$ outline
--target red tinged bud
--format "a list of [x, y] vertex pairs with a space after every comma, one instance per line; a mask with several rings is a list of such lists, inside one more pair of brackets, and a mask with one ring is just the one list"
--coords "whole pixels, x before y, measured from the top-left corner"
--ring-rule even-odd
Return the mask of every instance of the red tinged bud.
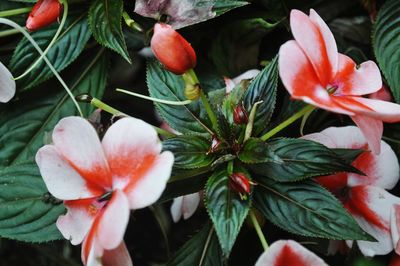
[[196, 58], [196, 54], [190, 43], [185, 40], [182, 36], [169, 25], [162, 23], [157, 23], [154, 27], [154, 34], [151, 40], [151, 48], [157, 58], [164, 66], [168, 70], [178, 75], [184, 74], [187, 71], [195, 67], [197, 62]]
[[234, 190], [241, 194], [246, 195], [250, 193], [250, 187], [251, 183], [244, 173], [234, 173], [229, 177], [230, 179], [230, 187]]
[[213, 136], [211, 141], [211, 145], [210, 149], [207, 154], [217, 152], [220, 147], [222, 143], [221, 140], [220, 140], [215, 136]]
[[233, 115], [234, 123], [237, 124], [247, 124], [248, 120], [248, 116], [247, 112], [244, 107], [243, 105], [239, 104], [234, 108]]
[[26, 28], [30, 31], [35, 31], [39, 29], [47, 26], [51, 24], [56, 21], [59, 17], [62, 9], [62, 4], [57, 0], [39, 0], [34, 6], [26, 22]]

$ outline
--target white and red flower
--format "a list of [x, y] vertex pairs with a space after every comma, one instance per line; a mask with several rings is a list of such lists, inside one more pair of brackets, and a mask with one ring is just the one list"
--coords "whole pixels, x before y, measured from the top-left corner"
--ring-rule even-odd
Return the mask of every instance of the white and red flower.
[[15, 80], [14, 80], [12, 75], [8, 69], [0, 62], [0, 102], [5, 103], [9, 101], [14, 97], [16, 90], [16, 85]]
[[281, 46], [279, 53], [279, 73], [284, 85], [293, 98], [298, 99], [323, 109], [343, 114], [349, 115], [366, 137], [371, 149], [379, 154], [380, 140], [383, 130], [382, 122], [400, 122], [400, 105], [375, 99], [369, 99], [361, 96], [377, 92], [382, 86], [382, 81], [379, 69], [373, 61], [367, 61], [357, 66], [353, 60], [347, 56], [338, 52], [334, 37], [326, 24], [312, 8], [309, 16], [298, 10], [292, 10], [290, 16], [290, 25], [295, 39], [287, 42]]
[[[394, 196], [385, 190], [392, 189], [397, 183], [399, 179], [399, 164], [396, 155], [388, 144], [383, 141], [380, 142], [380, 147], [381, 153], [378, 155], [366, 150], [368, 143], [359, 128], [352, 126], [338, 128], [332, 127], [324, 130], [319, 133], [312, 134], [304, 136], [304, 138], [318, 142], [330, 148], [364, 149], [366, 151], [359, 155], [352, 165], [363, 172], [365, 176], [353, 173], [341, 173], [316, 178], [317, 182], [328, 189], [339, 198], [347, 210], [351, 213], [362, 229], [374, 237], [379, 242], [361, 241], [357, 241], [359, 247], [362, 253], [367, 256], [382, 255], [386, 254], [392, 251], [394, 247], [391, 232], [391, 215], [392, 209], [396, 204], [400, 204], [400, 198]], [[352, 241], [346, 241], [349, 247], [352, 245]]]
[[325, 262], [315, 254], [302, 246], [298, 243], [292, 240], [280, 240], [275, 242], [260, 256], [255, 265], [256, 266], [328, 266]]
[[195, 212], [200, 202], [200, 193], [202, 192], [197, 192], [195, 193], [194, 193], [174, 198], [170, 211], [174, 222], [178, 222], [181, 218], [183, 215], [183, 219], [186, 220], [192, 216]]
[[52, 137], [54, 144], [41, 147], [36, 156], [36, 161], [49, 192], [56, 197], [63, 200], [68, 212], [57, 219], [57, 226], [65, 238], [70, 240], [73, 245], [82, 243], [82, 260], [85, 265], [133, 265], [123, 240], [124, 233], [127, 226], [131, 209], [138, 209], [148, 206], [156, 201], [163, 191], [170, 176], [173, 163], [173, 155], [169, 152], [161, 152], [161, 145], [156, 132], [151, 126], [140, 120], [133, 118], [122, 118], [109, 128], [101, 142], [94, 129], [86, 119], [78, 117], [69, 117], [61, 120], [55, 127]]

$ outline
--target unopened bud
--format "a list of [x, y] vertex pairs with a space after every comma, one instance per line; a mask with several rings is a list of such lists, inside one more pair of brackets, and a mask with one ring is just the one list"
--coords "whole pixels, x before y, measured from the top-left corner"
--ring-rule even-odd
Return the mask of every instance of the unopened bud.
[[221, 146], [222, 142], [215, 136], [212, 137], [211, 146], [208, 152], [209, 153], [213, 153], [217, 151], [218, 151]]
[[57, 0], [39, 0], [34, 6], [26, 22], [26, 28], [30, 31], [35, 31], [42, 28], [47, 26], [55, 22], [59, 18], [62, 8], [62, 4]]
[[250, 187], [251, 183], [244, 173], [239, 173], [241, 172], [237, 173], [233, 173], [229, 178], [230, 178], [230, 182], [229, 183], [231, 188], [240, 194], [245, 195], [249, 194], [250, 192]]
[[234, 123], [239, 125], [242, 124], [247, 124], [248, 120], [248, 116], [247, 112], [242, 104], [240, 104], [236, 106], [233, 111], [233, 117]]

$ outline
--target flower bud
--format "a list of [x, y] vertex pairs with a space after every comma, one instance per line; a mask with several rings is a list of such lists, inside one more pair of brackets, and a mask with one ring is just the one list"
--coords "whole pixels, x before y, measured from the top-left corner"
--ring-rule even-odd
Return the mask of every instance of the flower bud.
[[62, 8], [62, 4], [57, 0], [39, 0], [34, 6], [26, 22], [26, 28], [30, 31], [34, 31], [49, 25], [56, 21], [60, 15]]
[[251, 183], [244, 173], [234, 173], [229, 177], [230, 179], [230, 187], [234, 190], [241, 194], [246, 195], [250, 193], [250, 187]]
[[248, 116], [247, 112], [242, 104], [238, 104], [234, 109], [233, 113], [233, 117], [234, 123], [239, 125], [242, 124], [247, 124], [248, 120]]
[[154, 27], [154, 34], [151, 40], [151, 48], [157, 58], [164, 66], [168, 70], [178, 75], [180, 75], [191, 69], [195, 67], [197, 62], [195, 52], [191, 45], [176, 31], [169, 25], [162, 23], [157, 23]]
[[216, 152], [217, 151], [218, 151], [221, 146], [222, 143], [221, 140], [218, 139], [217, 136], [213, 136], [211, 142], [211, 146], [208, 152], [207, 153], [207, 154]]
[[184, 90], [185, 96], [188, 100], [195, 100], [199, 98], [200, 96], [200, 86], [197, 84], [193, 85], [191, 84], [187, 84], [185, 87], [185, 92]]

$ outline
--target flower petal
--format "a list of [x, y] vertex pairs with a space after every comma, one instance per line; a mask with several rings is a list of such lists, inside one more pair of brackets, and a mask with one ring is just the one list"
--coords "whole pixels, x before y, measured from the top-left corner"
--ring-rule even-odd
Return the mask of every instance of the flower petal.
[[98, 213], [101, 208], [96, 208], [96, 199], [86, 199], [84, 200], [65, 201], [64, 204], [67, 209], [66, 215], [63, 215], [58, 218], [56, 223], [57, 227], [65, 238], [71, 241], [71, 244], [76, 245], [80, 244], [88, 233]]
[[354, 115], [356, 116], [351, 116], [351, 117], [354, 122], [362, 132], [368, 142], [370, 148], [375, 154], [379, 154], [381, 150], [381, 140], [383, 133], [383, 125], [382, 121], [377, 119], [362, 115]]
[[16, 85], [15, 80], [14, 80], [12, 75], [8, 69], [0, 62], [0, 102], [6, 103], [14, 97], [16, 90]]
[[355, 115], [352, 111], [345, 109], [332, 100], [327, 90], [323, 87], [318, 79], [312, 66], [303, 51], [299, 46], [296, 41], [288, 41], [280, 47], [279, 54], [279, 70], [280, 76], [284, 85], [293, 98], [302, 100], [305, 102], [330, 111], [350, 115]]
[[97, 133], [87, 120], [79, 117], [69, 117], [61, 119], [54, 129], [53, 134], [53, 141], [57, 149], [57, 152], [86, 180], [90, 186], [96, 186], [100, 188], [111, 188], [111, 176], [109, 170]]
[[280, 240], [275, 242], [260, 256], [255, 265], [256, 266], [264, 266], [268, 265], [279, 266], [288, 266], [292, 265], [301, 266], [325, 266], [327, 265], [323, 260], [313, 253], [296, 242], [292, 240]]
[[171, 213], [173, 220], [175, 223], [179, 221], [182, 215], [185, 220], [189, 218], [193, 215], [196, 210], [198, 206], [200, 201], [200, 197], [199, 192], [198, 192], [186, 195], [174, 199], [173, 203], [171, 206]]
[[113, 187], [123, 189], [129, 200], [131, 209], [142, 208], [154, 203], [159, 197], [164, 189], [172, 169], [173, 159], [172, 153], [168, 152], [164, 152], [160, 154], [162, 148], [156, 132], [150, 125], [138, 119], [132, 118], [123, 118], [118, 121], [108, 130], [103, 139], [103, 147], [113, 175]]
[[111, 200], [107, 204], [104, 211], [99, 219], [97, 234], [98, 241], [102, 248], [106, 250], [116, 249], [121, 243], [123, 239], [124, 234], [129, 221], [129, 217], [130, 213], [128, 200], [124, 193], [120, 190], [115, 190], [112, 195]]
[[102, 258], [104, 251], [104, 250], [98, 243], [95, 237], [94, 236], [95, 228], [92, 227], [92, 228], [87, 238], [86, 237], [82, 244], [81, 255], [81, 257], [82, 261], [85, 266], [103, 266], [102, 263]]
[[103, 266], [132, 266], [133, 264], [131, 258], [124, 241], [122, 241], [120, 245], [116, 248], [112, 250], [104, 250], [103, 256], [102, 259]]
[[368, 61], [364, 62], [357, 67], [354, 61], [349, 57], [343, 54], [339, 54], [339, 68], [333, 83], [338, 89], [335, 92], [335, 94], [344, 95], [363, 95], [373, 93], [379, 90], [382, 86], [382, 80], [380, 72], [378, 67], [374, 61]]
[[333, 35], [326, 24], [314, 10], [310, 10], [310, 17], [298, 10], [292, 10], [290, 16], [290, 24], [294, 38], [309, 59], [316, 74], [317, 75], [322, 86], [326, 88], [336, 73], [338, 62], [338, 56], [337, 47]]
[[391, 213], [391, 234], [393, 242], [393, 245], [397, 254], [400, 254], [400, 205], [395, 204], [392, 208]]
[[88, 198], [98, 196], [102, 194], [102, 190], [87, 186], [86, 180], [82, 178], [76, 170], [69, 165], [59, 154], [54, 145], [47, 145], [41, 148], [40, 148], [36, 155], [36, 161], [43, 179], [49, 192], [57, 198], [64, 200], [73, 200], [83, 198]]

